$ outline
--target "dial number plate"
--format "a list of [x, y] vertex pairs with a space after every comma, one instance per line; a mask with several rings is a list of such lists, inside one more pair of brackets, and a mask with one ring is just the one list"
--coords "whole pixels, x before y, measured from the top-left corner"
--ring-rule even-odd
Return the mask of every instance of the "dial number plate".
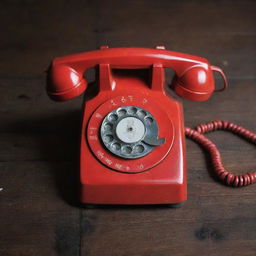
[[[172, 146], [174, 138], [174, 132], [172, 120], [166, 111], [159, 106], [154, 100], [154, 98], [147, 95], [147, 97], [131, 95], [119, 96], [105, 102], [96, 109], [90, 119], [87, 128], [87, 141], [95, 157], [101, 162], [109, 168], [116, 171], [128, 173], [136, 173], [148, 170], [161, 162], [168, 154]], [[127, 156], [136, 152], [136, 158], [125, 157], [121, 157], [107, 149], [105, 143], [103, 143], [101, 137], [108, 133], [106, 131], [102, 132], [101, 129], [103, 123], [107, 125], [106, 130], [116, 128], [114, 122], [110, 120], [118, 119], [119, 117], [116, 111], [127, 110], [133, 107], [137, 110], [146, 110], [146, 113], [141, 113], [145, 117], [149, 117], [148, 122], [152, 122], [151, 117], [158, 126], [158, 130], [156, 132], [159, 138], [165, 138], [165, 142], [161, 145], [155, 147], [151, 146], [153, 149], [144, 147], [143, 149], [139, 146], [144, 144], [140, 144], [136, 141], [131, 149], [125, 149], [126, 151], [123, 155]], [[106, 139], [108, 145], [114, 147], [115, 152], [121, 150], [122, 145], [111, 143], [112, 137]], [[137, 114], [131, 114], [128, 116], [137, 118]], [[103, 121], [106, 117], [108, 121], [106, 123]], [[112, 112], [118, 116], [111, 116]], [[142, 152], [148, 152], [144, 156]], [[145, 135], [146, 137], [147, 130], [146, 128]], [[146, 123], [146, 119], [142, 120]], [[136, 144], [138, 146], [135, 150]], [[130, 144], [124, 142], [124, 144]]]

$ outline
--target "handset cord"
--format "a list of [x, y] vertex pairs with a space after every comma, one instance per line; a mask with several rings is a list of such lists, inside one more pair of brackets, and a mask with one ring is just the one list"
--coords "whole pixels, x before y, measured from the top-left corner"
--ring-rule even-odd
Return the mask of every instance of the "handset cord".
[[256, 182], [256, 172], [250, 172], [245, 174], [237, 175], [234, 174], [225, 169], [224, 165], [223, 165], [220, 153], [216, 146], [213, 142], [203, 135], [204, 133], [211, 132], [217, 130], [226, 130], [238, 135], [242, 137], [251, 142], [256, 144], [256, 133], [250, 131], [246, 129], [231, 122], [219, 120], [217, 120], [205, 124], [201, 124], [192, 129], [188, 127], [185, 128], [185, 134], [187, 137], [201, 145], [203, 148], [207, 150], [211, 158], [211, 161], [213, 165], [213, 169], [218, 178], [228, 186], [240, 187], [245, 186], [252, 184]]

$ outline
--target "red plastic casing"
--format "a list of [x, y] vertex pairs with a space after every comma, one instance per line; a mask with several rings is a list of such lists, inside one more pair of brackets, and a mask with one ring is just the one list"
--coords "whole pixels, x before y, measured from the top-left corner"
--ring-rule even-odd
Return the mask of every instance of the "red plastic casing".
[[[83, 75], [86, 69], [98, 66], [99, 72], [98, 84], [99, 90], [97, 95], [84, 103], [83, 119], [81, 136], [80, 177], [81, 188], [80, 199], [82, 203], [97, 204], [177, 204], [185, 201], [187, 197], [186, 170], [184, 132], [184, 123], [181, 103], [167, 95], [164, 88], [164, 68], [171, 68], [175, 70], [176, 74], [173, 85], [174, 90], [180, 95], [186, 98], [199, 101], [208, 99], [214, 90], [214, 83], [211, 66], [206, 59], [185, 54], [167, 51], [161, 48], [155, 49], [133, 48], [119, 48], [109, 49], [104, 47], [100, 50], [58, 58], [53, 61], [49, 72], [47, 92], [54, 100], [68, 100], [80, 94], [86, 89], [87, 85]], [[101, 150], [101, 154], [105, 153], [99, 138], [99, 125], [92, 128], [97, 131], [90, 137], [89, 127], [91, 122], [97, 123], [95, 111], [105, 106], [112, 108], [107, 103], [119, 98], [124, 99], [123, 105], [134, 105], [143, 104], [144, 99], [150, 102], [147, 106], [154, 112], [159, 128], [159, 138], [163, 134], [168, 132], [168, 128], [173, 130], [170, 136], [172, 140], [164, 158], [162, 154], [164, 146], [158, 146], [150, 154], [135, 161], [140, 161], [143, 165], [152, 164], [151, 155], [155, 159], [159, 157], [159, 161], [150, 168], [144, 169], [140, 172], [136, 170], [120, 171], [113, 167], [113, 162], [121, 160], [114, 156], [108, 156], [106, 165], [97, 155], [97, 149]], [[148, 79], [143, 79], [135, 74], [121, 75], [113, 71], [113, 69], [148, 69]], [[125, 167], [127, 159], [121, 159]], [[130, 98], [135, 98], [134, 102], [128, 102]], [[155, 111], [154, 106], [162, 110]], [[92, 142], [91, 137], [95, 140], [96, 145]], [[123, 104], [119, 102], [117, 107]]]
[[[187, 191], [186, 186], [186, 175], [184, 137], [183, 117], [181, 104], [178, 102], [165, 96], [164, 91], [159, 88], [159, 90], [152, 90], [141, 80], [135, 77], [128, 77], [122, 78], [112, 77], [116, 82], [116, 86], [114, 90], [101, 91], [96, 97], [86, 103], [82, 128], [81, 147], [80, 175], [81, 185], [81, 200], [83, 203], [102, 204], [163, 204], [180, 203], [186, 200]], [[93, 154], [85, 136], [88, 122], [95, 109], [104, 102], [119, 96], [129, 96], [138, 94], [147, 99], [149, 95], [155, 99], [166, 111], [166, 115], [169, 115], [174, 126], [175, 136], [172, 147], [166, 158], [153, 168], [140, 173], [130, 174], [132, 173], [121, 173], [106, 167]], [[159, 123], [160, 135], [161, 133], [161, 123]], [[144, 163], [145, 159], [141, 158], [140, 161]], [[167, 118], [163, 115], [162, 118]], [[128, 84], [132, 85], [130, 88]]]

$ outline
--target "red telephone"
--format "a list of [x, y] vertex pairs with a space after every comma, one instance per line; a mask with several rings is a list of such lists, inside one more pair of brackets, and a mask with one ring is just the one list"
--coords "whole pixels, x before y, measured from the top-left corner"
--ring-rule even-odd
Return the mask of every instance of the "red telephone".
[[[81, 191], [81, 202], [89, 204], [178, 204], [184, 202], [187, 197], [185, 152], [184, 134], [189, 136], [214, 152], [212, 145], [202, 140], [195, 130], [184, 128], [182, 106], [178, 100], [166, 96], [164, 85], [164, 68], [172, 68], [176, 74], [172, 86], [175, 92], [182, 97], [192, 100], [199, 101], [207, 100], [215, 90], [213, 71], [219, 72], [224, 80], [223, 90], [227, 87], [227, 82], [224, 74], [220, 68], [210, 65], [206, 59], [185, 54], [168, 51], [161, 47], [155, 49], [133, 48], [116, 48], [110, 49], [105, 46], [98, 50], [54, 59], [49, 70], [47, 92], [52, 99], [59, 101], [69, 100], [83, 93], [88, 86], [82, 74], [88, 69], [98, 67], [99, 73], [98, 84], [99, 91], [97, 95], [91, 99], [85, 101], [81, 136], [80, 173]], [[145, 77], [138, 75], [135, 69], [146, 69], [151, 76]], [[216, 123], [206, 126], [210, 129], [216, 129], [223, 125], [227, 128], [228, 124]], [[206, 131], [205, 126], [201, 126], [201, 131]], [[128, 72], [119, 72], [123, 68]], [[218, 175], [224, 176], [223, 172]]]

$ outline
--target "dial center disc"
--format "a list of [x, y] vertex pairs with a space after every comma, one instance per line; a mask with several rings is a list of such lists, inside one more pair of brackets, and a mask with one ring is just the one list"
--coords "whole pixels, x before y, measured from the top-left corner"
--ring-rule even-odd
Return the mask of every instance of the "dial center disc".
[[118, 138], [122, 141], [126, 143], [134, 143], [139, 141], [143, 139], [145, 132], [146, 131], [145, 126], [142, 121], [135, 117], [125, 117], [117, 124], [116, 129], [116, 134]]

